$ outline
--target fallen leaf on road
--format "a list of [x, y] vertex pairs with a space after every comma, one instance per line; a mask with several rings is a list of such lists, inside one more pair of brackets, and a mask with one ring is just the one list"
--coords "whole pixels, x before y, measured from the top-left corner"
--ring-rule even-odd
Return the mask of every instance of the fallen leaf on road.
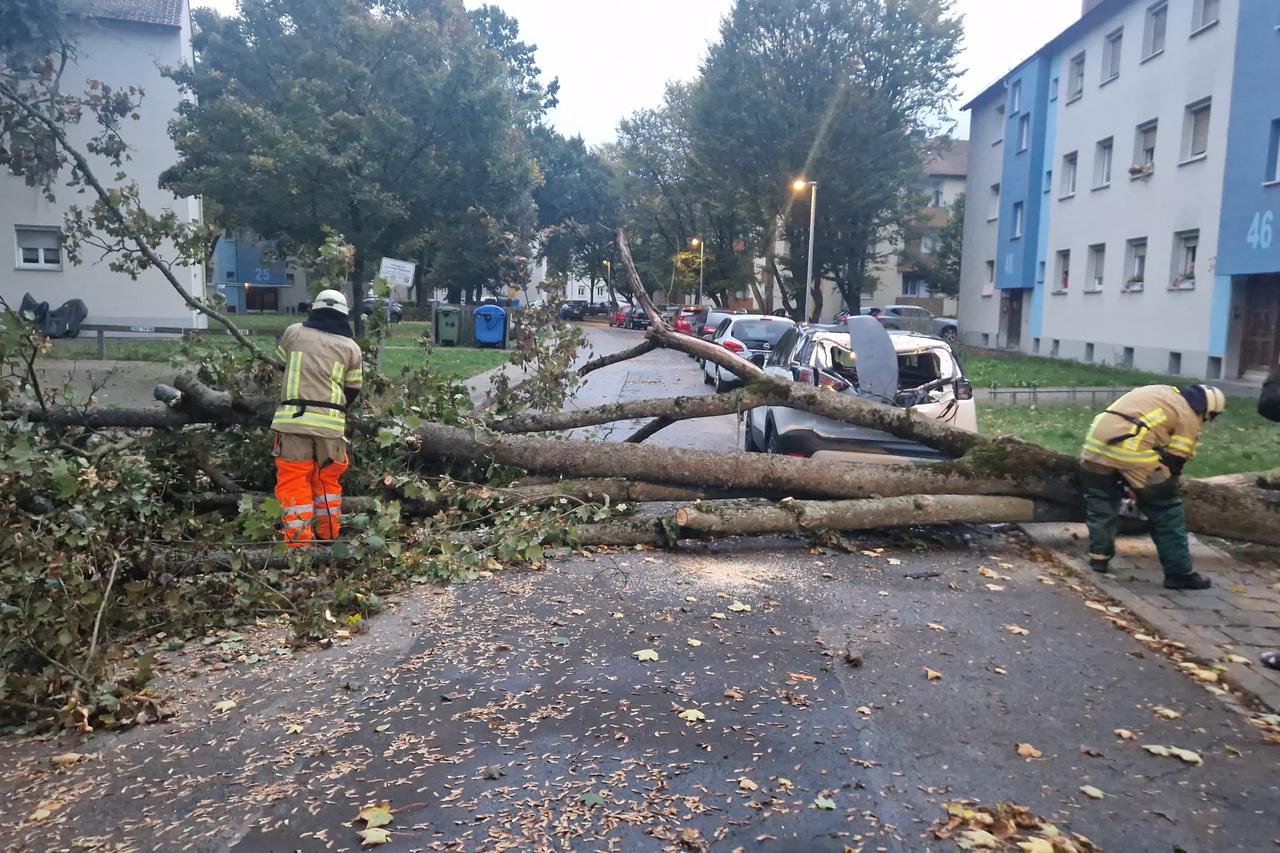
[[1227, 662], [1248, 666], [1252, 666], [1254, 662], [1250, 659], [1236, 654], [1229, 654], [1224, 657]]
[[1160, 745], [1153, 745], [1143, 744], [1142, 748], [1152, 754], [1164, 757], [1175, 757], [1187, 763], [1195, 766], [1199, 766], [1203, 764], [1203, 759], [1199, 754], [1193, 751], [1175, 747], [1167, 747]]
[[733, 612], [752, 612], [752, 606], [735, 600], [731, 604], [728, 609]]
[[357, 834], [362, 840], [361, 847], [367, 847], [376, 846], [388, 843], [391, 839], [391, 835], [387, 830], [377, 827], [372, 827], [358, 832]]
[[888, 558], [887, 563], [891, 566], [899, 566], [903, 564], [901, 560], [896, 558]]
[[693, 647], [698, 647], [702, 645], [702, 642], [699, 640], [691, 638], [687, 638], [686, 642], [688, 646]]
[[984, 586], [990, 591], [996, 592], [1005, 590], [1005, 587], [997, 584], [988, 583]]
[[819, 795], [814, 799], [812, 806], [818, 809], [827, 810], [836, 810], [836, 803], [831, 799], [821, 795]]
[[743, 777], [738, 780], [738, 786], [740, 790], [749, 791], [755, 791], [759, 788], [758, 784], [748, 778]]
[[679, 713], [679, 717], [686, 722], [698, 722], [706, 720], [705, 714], [701, 711], [697, 709], [688, 709]]
[[958, 844], [962, 849], [985, 849], [996, 850], [1001, 849], [1003, 845], [998, 838], [985, 830], [979, 829], [971, 829], [960, 833]]
[[923, 667], [927, 680], [931, 681], [942, 680], [943, 677], [941, 673], [927, 667]]
[[383, 733], [387, 732], [390, 728], [390, 724], [382, 724], [375, 727], [375, 731], [379, 733]]
[[355, 820], [365, 822], [367, 827], [374, 828], [390, 824], [393, 819], [390, 800], [384, 800], [379, 803], [362, 807], [359, 811]]
[[1106, 606], [1096, 601], [1086, 601], [1086, 607], [1105, 613], [1109, 610]]
[[1003, 625], [1004, 630], [1009, 633], [1020, 636], [1026, 636], [1030, 634], [1029, 630], [1014, 624]]
[[1082, 754], [1091, 757], [1099, 758], [1105, 756], [1102, 752], [1094, 748], [1087, 746], [1082, 746], [1080, 750]]
[[655, 661], [659, 660], [659, 655], [654, 649], [643, 649], [633, 653], [633, 657], [639, 661], [645, 662], [650, 661]]
[[67, 752], [51, 757], [50, 762], [56, 767], [65, 767], [72, 766], [87, 757], [84, 754], [73, 752]]
[[866, 716], [870, 716], [872, 713], [872, 709], [867, 706], [859, 706], [856, 710], [857, 712]]
[[1022, 757], [1027, 758], [1038, 758], [1042, 757], [1042, 752], [1029, 743], [1019, 743], [1017, 747], [1017, 754]]
[[57, 802], [47, 802], [42, 804], [27, 817], [27, 822], [40, 822], [46, 820], [56, 811], [61, 807], [61, 803]]
[[785, 791], [789, 791], [792, 789], [793, 785], [792, 781], [784, 777], [777, 777], [777, 783], [779, 788]]
[[1087, 785], [1079, 787], [1080, 792], [1093, 799], [1102, 799], [1106, 795], [1100, 790], [1094, 786]]
[[228, 699], [226, 700], [221, 700], [213, 705], [213, 711], [220, 713], [225, 713], [237, 707], [237, 703], [233, 700]]
[[722, 612], [714, 612], [710, 615], [712, 619], [722, 620], [727, 618], [726, 614]]
[[1145, 744], [1141, 747], [1149, 753], [1163, 757], [1169, 757], [1170, 753], [1169, 749], [1161, 745]]
[[928, 623], [927, 627], [933, 630], [938, 631], [944, 631], [948, 630], [942, 625], [937, 623]]
[[598, 793], [592, 792], [582, 796], [580, 802], [589, 808], [603, 806], [605, 802], [602, 796]]
[[1132, 740], [1134, 736], [1133, 732], [1127, 729], [1119, 728], [1114, 731], [1115, 735], [1123, 740]]
[[1165, 719], [1172, 720], [1182, 717], [1181, 713], [1163, 706], [1158, 706], [1153, 709], [1154, 713]]
[[724, 691], [724, 697], [736, 701], [740, 701], [744, 698], [744, 694], [740, 691], [734, 688], [729, 688]]
[[1043, 838], [1033, 838], [1024, 842], [1019, 842], [1017, 846], [1025, 853], [1055, 853], [1055, 849], [1053, 843]]
[[304, 730], [304, 726], [299, 724], [290, 724], [285, 729], [285, 733], [291, 735], [301, 734]]

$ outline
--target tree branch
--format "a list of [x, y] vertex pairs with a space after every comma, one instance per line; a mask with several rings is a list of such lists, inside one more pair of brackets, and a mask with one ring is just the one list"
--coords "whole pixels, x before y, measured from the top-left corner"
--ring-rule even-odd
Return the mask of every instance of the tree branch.
[[584, 377], [596, 370], [627, 360], [641, 356], [658, 348], [658, 344], [646, 338], [639, 344], [628, 349], [598, 357], [587, 362], [577, 369], [579, 377]]

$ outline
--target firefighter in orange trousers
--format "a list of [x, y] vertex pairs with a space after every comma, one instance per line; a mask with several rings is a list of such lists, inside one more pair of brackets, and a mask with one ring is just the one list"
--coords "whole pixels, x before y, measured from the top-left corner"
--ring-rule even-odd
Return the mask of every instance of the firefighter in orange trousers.
[[272, 421], [273, 449], [277, 474], [275, 496], [282, 509], [283, 537], [289, 548], [307, 547], [315, 540], [336, 541], [340, 531], [342, 494], [340, 478], [349, 466], [346, 435], [346, 417], [362, 385], [362, 354], [350, 327], [348, 302], [340, 290], [322, 290], [313, 301], [307, 321], [286, 328], [275, 354], [285, 365], [278, 406]]

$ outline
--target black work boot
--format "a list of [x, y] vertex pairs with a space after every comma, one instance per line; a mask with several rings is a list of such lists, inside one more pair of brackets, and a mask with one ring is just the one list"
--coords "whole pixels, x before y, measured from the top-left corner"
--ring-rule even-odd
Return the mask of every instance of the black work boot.
[[1178, 590], [1205, 590], [1211, 588], [1212, 584], [1211, 580], [1207, 577], [1195, 572], [1182, 575], [1170, 575], [1165, 577], [1164, 588]]
[[1110, 572], [1110, 560], [1091, 558], [1089, 562], [1090, 568], [1095, 572], [1102, 574], [1106, 574]]

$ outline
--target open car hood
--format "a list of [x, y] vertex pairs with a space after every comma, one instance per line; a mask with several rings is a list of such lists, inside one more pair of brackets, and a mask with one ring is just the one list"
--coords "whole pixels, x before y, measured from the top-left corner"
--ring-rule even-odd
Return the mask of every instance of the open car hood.
[[898, 356], [890, 336], [878, 320], [869, 316], [851, 316], [847, 322], [851, 350], [855, 359], [858, 381], [857, 395], [894, 406], [899, 382], [899, 367]]

